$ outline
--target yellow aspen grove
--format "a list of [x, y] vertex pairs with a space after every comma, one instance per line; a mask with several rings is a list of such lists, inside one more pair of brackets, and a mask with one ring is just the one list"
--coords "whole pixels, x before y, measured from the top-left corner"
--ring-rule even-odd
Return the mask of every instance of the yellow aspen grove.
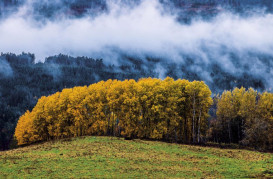
[[33, 130], [34, 129], [33, 124], [33, 119], [30, 112], [28, 111], [23, 115], [21, 116], [18, 122], [17, 126], [15, 130], [15, 135], [18, 142], [18, 145], [21, 145], [30, 143], [35, 142], [35, 140]]
[[48, 113], [49, 125], [50, 123], [51, 135], [50, 133], [51, 138], [64, 138], [73, 136], [71, 130], [70, 130], [72, 123], [73, 118], [70, 115], [69, 110], [69, 102], [70, 104], [69, 98], [69, 94], [73, 93], [73, 89], [64, 89], [61, 93], [57, 93], [53, 95], [49, 96], [49, 98], [48, 102], [45, 107], [46, 107]]
[[208, 87], [204, 82], [194, 81], [193, 81], [186, 86], [186, 92], [188, 96], [189, 101], [188, 105], [189, 105], [187, 112], [188, 112], [191, 119], [191, 127], [192, 127], [190, 131], [191, 131], [192, 141], [193, 143], [200, 142], [201, 131], [201, 127], [203, 128], [202, 124], [204, 124], [205, 125], [202, 119], [208, 117], [207, 113], [210, 106], [212, 105], [211, 92]]
[[217, 123], [211, 128], [210, 132], [212, 131], [219, 142], [239, 143], [240, 144], [262, 150], [273, 150], [273, 94], [271, 93], [265, 92], [261, 94], [251, 88], [247, 90], [243, 88], [236, 88], [232, 91], [226, 91], [221, 95], [217, 101]]
[[257, 114], [256, 109], [256, 99], [258, 95], [257, 91], [253, 90], [255, 89], [249, 88], [246, 92], [244, 92], [242, 97], [241, 95], [241, 103], [239, 108], [237, 120], [236, 121], [238, 129], [238, 141], [241, 141], [243, 138], [243, 134], [245, 133], [245, 129], [249, 127], [253, 123], [255, 119]]
[[127, 138], [141, 138], [163, 140], [177, 142], [189, 142], [191, 139], [194, 142], [201, 142], [202, 136], [204, 136], [207, 128], [208, 110], [212, 102], [211, 96], [211, 92], [204, 82], [190, 82], [186, 80], [175, 80], [169, 77], [164, 80], [150, 78], [140, 79], [139, 81], [131, 80], [120, 81], [116, 80], [101, 81], [101, 82], [88, 86], [65, 89], [50, 96], [41, 98], [31, 112], [27, 111], [19, 120], [16, 128], [15, 135], [19, 145], [32, 143], [37, 141], [41, 141], [79, 136], [88, 135], [98, 135], [121, 136]]
[[33, 121], [35, 128], [36, 133], [39, 137], [39, 140], [48, 140], [50, 139], [49, 135], [48, 126], [48, 119], [47, 121], [48, 116], [46, 114], [45, 110], [45, 105], [48, 100], [48, 98], [44, 96], [38, 100], [38, 101], [35, 107], [32, 111], [32, 117], [36, 120], [33, 120]]
[[218, 102], [217, 111], [217, 118], [221, 121], [223, 122], [223, 130], [226, 129], [228, 129], [224, 131], [227, 131], [228, 135], [225, 136], [228, 136], [228, 140], [231, 144], [232, 139], [231, 128], [231, 122], [236, 114], [235, 115], [234, 110], [232, 96], [232, 92], [228, 91], [226, 91], [222, 94], [221, 98]]
[[271, 93], [266, 92], [261, 95], [257, 105], [257, 113], [258, 113], [256, 118], [251, 125], [247, 128], [246, 133], [248, 135], [250, 135], [246, 137], [246, 143], [251, 145], [259, 149], [266, 149], [273, 150], [273, 98], [273, 94]]
[[[125, 81], [122, 86], [123, 90], [123, 94], [121, 95], [120, 96], [120, 100], [118, 100], [122, 102], [120, 109], [120, 113], [116, 115], [119, 121], [122, 132], [121, 135], [128, 138], [137, 138], [139, 129], [140, 111], [140, 107], [138, 101], [138, 92], [137, 83], [133, 80], [128, 80], [130, 81]], [[121, 91], [118, 92], [121, 93]]]
[[178, 79], [180, 80], [175, 81], [175, 83], [178, 87], [177, 88], [179, 89], [177, 98], [180, 100], [177, 103], [177, 108], [178, 114], [180, 118], [179, 126], [178, 131], [179, 129], [179, 135], [178, 135], [180, 143], [181, 142], [190, 143], [191, 135], [190, 137], [189, 131], [190, 133], [189, 118], [189, 113], [187, 112], [189, 109], [189, 96], [186, 92], [186, 88], [189, 84], [190, 82], [187, 80], [182, 80]]
[[185, 87], [182, 80], [175, 81], [171, 78], [166, 78], [161, 85], [163, 90], [163, 94], [161, 96], [160, 103], [162, 107], [162, 112], [161, 110], [160, 114], [165, 121], [164, 125], [161, 126], [164, 127], [164, 132], [165, 140], [175, 141], [175, 142], [179, 141], [183, 141], [183, 132], [182, 134], [183, 126], [183, 113], [185, 112], [181, 112], [183, 109], [185, 105]]
[[67, 108], [67, 112], [70, 117], [71, 117], [72, 121], [71, 132], [73, 136], [80, 136], [85, 135], [86, 127], [85, 111], [83, 103], [83, 99], [87, 96], [88, 93], [86, 85], [85, 87], [77, 87], [73, 88], [73, 92], [69, 94], [69, 103]]
[[207, 121], [205, 120], [209, 117], [208, 115], [208, 111], [213, 102], [211, 96], [211, 92], [207, 86], [204, 82], [199, 82], [200, 84], [200, 91], [198, 95], [197, 105], [198, 113], [198, 118], [197, 125], [198, 129], [197, 130], [197, 142], [200, 143], [201, 139], [203, 139], [205, 135], [205, 131], [207, 126]]
[[158, 104], [158, 102], [157, 98], [160, 93], [160, 85], [163, 81], [159, 79], [146, 78], [148, 79], [143, 79], [138, 82], [141, 87], [140, 90], [139, 95], [141, 110], [141, 115], [142, 120], [140, 124], [140, 130], [139, 137], [142, 138], [147, 138], [158, 139], [163, 137], [160, 133], [160, 129], [157, 127], [160, 127], [160, 123], [162, 122], [159, 116], [160, 110], [160, 104]]

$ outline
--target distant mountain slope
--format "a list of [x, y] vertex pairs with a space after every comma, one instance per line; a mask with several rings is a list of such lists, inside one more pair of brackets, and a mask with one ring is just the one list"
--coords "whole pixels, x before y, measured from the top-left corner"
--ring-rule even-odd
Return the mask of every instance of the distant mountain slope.
[[119, 138], [101, 137], [83, 137], [70, 140], [63, 140], [39, 144], [34, 145], [0, 153], [0, 178], [83, 178], [144, 178], [148, 177], [157, 178], [205, 178], [209, 177], [218, 178], [240, 178], [263, 177], [273, 177], [273, 158], [272, 154], [261, 153], [244, 150], [225, 149], [191, 146], [152, 141], [132, 140], [130, 141]]
[[[114, 2], [120, 2], [127, 6], [137, 4], [143, 0], [119, 0], [121, 1], [113, 0], [60, 0], [56, 1], [40, 0], [2, 0], [0, 3], [0, 15], [8, 15], [18, 10], [18, 8], [23, 6], [27, 4], [32, 6], [33, 11], [31, 13], [38, 15], [37, 18], [41, 18], [43, 16], [49, 18], [59, 16], [62, 14], [69, 17], [77, 17], [87, 15], [85, 14], [94, 16], [103, 12], [107, 12], [110, 4]], [[168, 9], [172, 8], [181, 11], [181, 16], [186, 14], [190, 16], [201, 15], [203, 16], [206, 15], [210, 16], [218, 13], [225, 9], [241, 13], [248, 11], [250, 11], [254, 8], [261, 8], [267, 11], [273, 11], [273, 2], [270, 0], [159, 0], [159, 2], [163, 4]]]

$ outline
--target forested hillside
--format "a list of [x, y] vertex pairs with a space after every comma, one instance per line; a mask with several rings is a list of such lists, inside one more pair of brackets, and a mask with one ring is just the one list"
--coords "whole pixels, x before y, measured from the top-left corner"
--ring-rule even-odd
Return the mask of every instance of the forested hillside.
[[[64, 55], [53, 56], [46, 59], [44, 63], [35, 63], [35, 54], [24, 53], [19, 55], [11, 54], [1, 54], [0, 59], [1, 68], [0, 69], [0, 106], [1, 104], [0, 129], [1, 149], [8, 149], [13, 135], [16, 124], [20, 116], [27, 110], [32, 110], [41, 96], [47, 96], [56, 92], [61, 91], [65, 88], [70, 88], [76, 86], [82, 86], [92, 84], [102, 80], [115, 79], [121, 80], [128, 79], [137, 79], [147, 77], [162, 77], [161, 70], [158, 66], [164, 66], [164, 71], [166, 75], [176, 79], [182, 77], [191, 81], [203, 79], [199, 73], [188, 68], [190, 64], [182, 65], [179, 67], [173, 62], [165, 62], [158, 59], [148, 58], [143, 60], [141, 59], [124, 56], [122, 61], [117, 65], [107, 64], [101, 59], [95, 59], [84, 57], [79, 57], [75, 58], [70, 56]], [[264, 89], [264, 84], [261, 80], [249, 75], [237, 76], [225, 72], [225, 71], [215, 67], [212, 72], [214, 80], [212, 83], [207, 82], [213, 93], [217, 93], [227, 89], [231, 89], [237, 86], [254, 87], [257, 89]]]

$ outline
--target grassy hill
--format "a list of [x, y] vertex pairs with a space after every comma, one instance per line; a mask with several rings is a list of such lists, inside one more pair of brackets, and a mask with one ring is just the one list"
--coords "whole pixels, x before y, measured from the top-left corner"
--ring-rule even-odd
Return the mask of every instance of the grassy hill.
[[252, 177], [273, 177], [273, 155], [268, 153], [262, 153], [244, 150], [223, 149], [183, 145], [160, 142], [137, 140], [125, 140], [121, 138], [107, 137], [82, 137], [71, 139], [42, 143], [4, 152], [0, 152], [0, 178], [60, 178], [69, 178], [112, 177], [117, 178], [152, 177], [159, 178], [173, 177], [177, 178], [182, 177], [213, 177], [217, 178], [221, 177], [236, 178], [241, 177], [245, 178]]

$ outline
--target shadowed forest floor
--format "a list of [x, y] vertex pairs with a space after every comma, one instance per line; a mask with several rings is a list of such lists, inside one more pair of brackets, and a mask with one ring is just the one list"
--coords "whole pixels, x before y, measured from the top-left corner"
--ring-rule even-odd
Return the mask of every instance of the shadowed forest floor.
[[218, 177], [237, 178], [262, 177], [273, 177], [273, 154], [250, 151], [246, 150], [224, 149], [174, 144], [153, 141], [133, 140], [125, 140], [121, 138], [109, 137], [82, 137], [66, 140], [62, 140], [37, 144], [8, 151], [0, 152], [0, 178], [88, 178], [92, 177], [101, 178], [130, 178], [139, 177], [137, 178], [148, 177], [163, 178], [170, 177], [174, 178], [195, 177], [200, 178], [205, 177], [220, 178]]

